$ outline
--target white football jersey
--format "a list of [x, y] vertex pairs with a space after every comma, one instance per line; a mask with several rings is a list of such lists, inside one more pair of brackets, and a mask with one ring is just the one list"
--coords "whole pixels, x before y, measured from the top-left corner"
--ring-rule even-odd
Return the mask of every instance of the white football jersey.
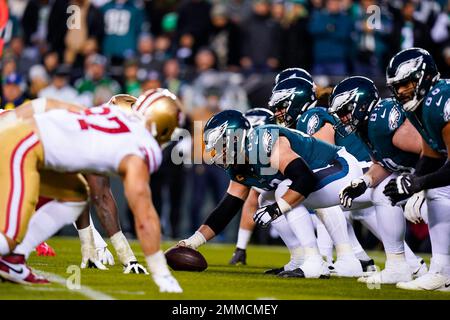
[[43, 113], [34, 115], [38, 127], [44, 151], [45, 168], [63, 172], [93, 172], [109, 174], [117, 173], [120, 162], [126, 155], [137, 155], [147, 163], [150, 173], [155, 172], [161, 164], [162, 158], [162, 151], [155, 139], [145, 128], [137, 117], [113, 106], [101, 106], [88, 109], [80, 113], [76, 113], [63, 110], [53, 110]]

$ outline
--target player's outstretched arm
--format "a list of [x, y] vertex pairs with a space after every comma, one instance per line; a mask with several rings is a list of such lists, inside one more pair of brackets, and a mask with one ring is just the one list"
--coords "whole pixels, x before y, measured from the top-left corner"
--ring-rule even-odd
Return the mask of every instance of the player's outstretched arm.
[[[109, 177], [94, 174], [90, 174], [86, 176], [91, 192], [91, 199], [96, 211], [98, 217], [101, 224], [111, 241], [120, 261], [124, 267], [124, 273], [147, 273], [146, 269], [138, 263], [136, 258], [126, 238], [121, 230], [117, 206], [113, 195], [110, 188], [110, 182]], [[101, 250], [99, 255], [103, 263], [109, 262], [112, 257], [106, 247], [99, 249]]]
[[249, 191], [248, 187], [234, 181], [230, 181], [230, 183], [226, 193], [219, 204], [211, 213], [206, 220], [192, 236], [179, 242], [178, 245], [185, 246], [195, 249], [207, 242], [209, 240], [213, 238], [225, 228], [242, 207], [246, 198], [247, 198]]
[[160, 249], [160, 221], [151, 199], [151, 193], [149, 185], [150, 176], [148, 168], [142, 159], [134, 155], [129, 155], [122, 160], [119, 166], [119, 173], [122, 177], [124, 186], [125, 195], [132, 212], [134, 216], [136, 232], [154, 281], [159, 286], [160, 292], [171, 292], [180, 293], [182, 290], [175, 278], [171, 274], [168, 268], [164, 254]]

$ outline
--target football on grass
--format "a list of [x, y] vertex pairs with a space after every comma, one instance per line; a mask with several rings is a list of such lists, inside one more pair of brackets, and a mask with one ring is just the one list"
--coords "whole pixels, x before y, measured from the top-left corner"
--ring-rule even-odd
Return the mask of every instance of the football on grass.
[[207, 262], [201, 253], [196, 250], [186, 247], [181, 246], [177, 246], [167, 250], [165, 253], [167, 263], [173, 270], [180, 271], [203, 271], [208, 267]]

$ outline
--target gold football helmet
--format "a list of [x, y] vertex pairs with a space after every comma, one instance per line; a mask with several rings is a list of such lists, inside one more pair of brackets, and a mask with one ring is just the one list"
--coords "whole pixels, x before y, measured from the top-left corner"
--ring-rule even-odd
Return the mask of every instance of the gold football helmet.
[[118, 94], [111, 97], [107, 104], [110, 105], [114, 105], [129, 111], [131, 110], [134, 103], [136, 102], [137, 98], [131, 95], [127, 94]]
[[166, 89], [159, 88], [157, 89], [148, 90], [139, 96], [135, 104], [133, 104], [132, 109], [144, 117], [146, 127], [158, 142], [161, 145], [169, 141], [175, 129], [180, 126], [181, 112], [181, 103], [173, 93]]

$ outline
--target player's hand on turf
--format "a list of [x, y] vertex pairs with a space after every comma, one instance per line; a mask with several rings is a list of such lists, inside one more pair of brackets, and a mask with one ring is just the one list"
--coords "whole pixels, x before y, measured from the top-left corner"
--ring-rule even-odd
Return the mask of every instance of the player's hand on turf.
[[182, 293], [183, 291], [178, 282], [171, 274], [163, 276], [161, 275], [152, 275], [152, 278], [159, 288], [160, 293], [161, 292], [174, 293]]
[[358, 179], [353, 179], [348, 186], [341, 190], [339, 194], [341, 205], [347, 208], [350, 208], [354, 199], [357, 198], [362, 195], [366, 191], [368, 187], [366, 181], [362, 178], [356, 178]]
[[421, 192], [416, 193], [408, 199], [404, 211], [404, 215], [407, 220], [415, 224], [420, 223], [423, 221], [422, 214], [421, 216], [422, 209], [426, 203], [425, 192], [423, 191], [419, 191]]
[[281, 216], [282, 214], [281, 210], [276, 202], [272, 204], [267, 206], [262, 207], [256, 211], [254, 215], [253, 214], [253, 219], [255, 222], [263, 227], [267, 227], [271, 222]]
[[399, 202], [408, 198], [418, 191], [420, 191], [420, 187], [417, 182], [415, 177], [410, 174], [402, 174], [396, 178], [389, 181], [385, 188], [383, 192], [391, 201], [392, 205], [396, 205]]
[[124, 266], [124, 274], [128, 274], [132, 273], [137, 274], [149, 274], [145, 267], [144, 267], [136, 261], [131, 261], [131, 262]]
[[80, 266], [82, 269], [89, 268], [96, 268], [100, 270], [108, 270], [108, 268], [102, 264], [97, 255], [97, 253], [96, 248], [89, 244], [82, 244], [81, 248], [82, 256], [82, 261]]
[[114, 258], [112, 254], [108, 249], [107, 247], [103, 247], [99, 248], [96, 248], [96, 250], [97, 256], [100, 262], [104, 265], [114, 265], [115, 263]]

